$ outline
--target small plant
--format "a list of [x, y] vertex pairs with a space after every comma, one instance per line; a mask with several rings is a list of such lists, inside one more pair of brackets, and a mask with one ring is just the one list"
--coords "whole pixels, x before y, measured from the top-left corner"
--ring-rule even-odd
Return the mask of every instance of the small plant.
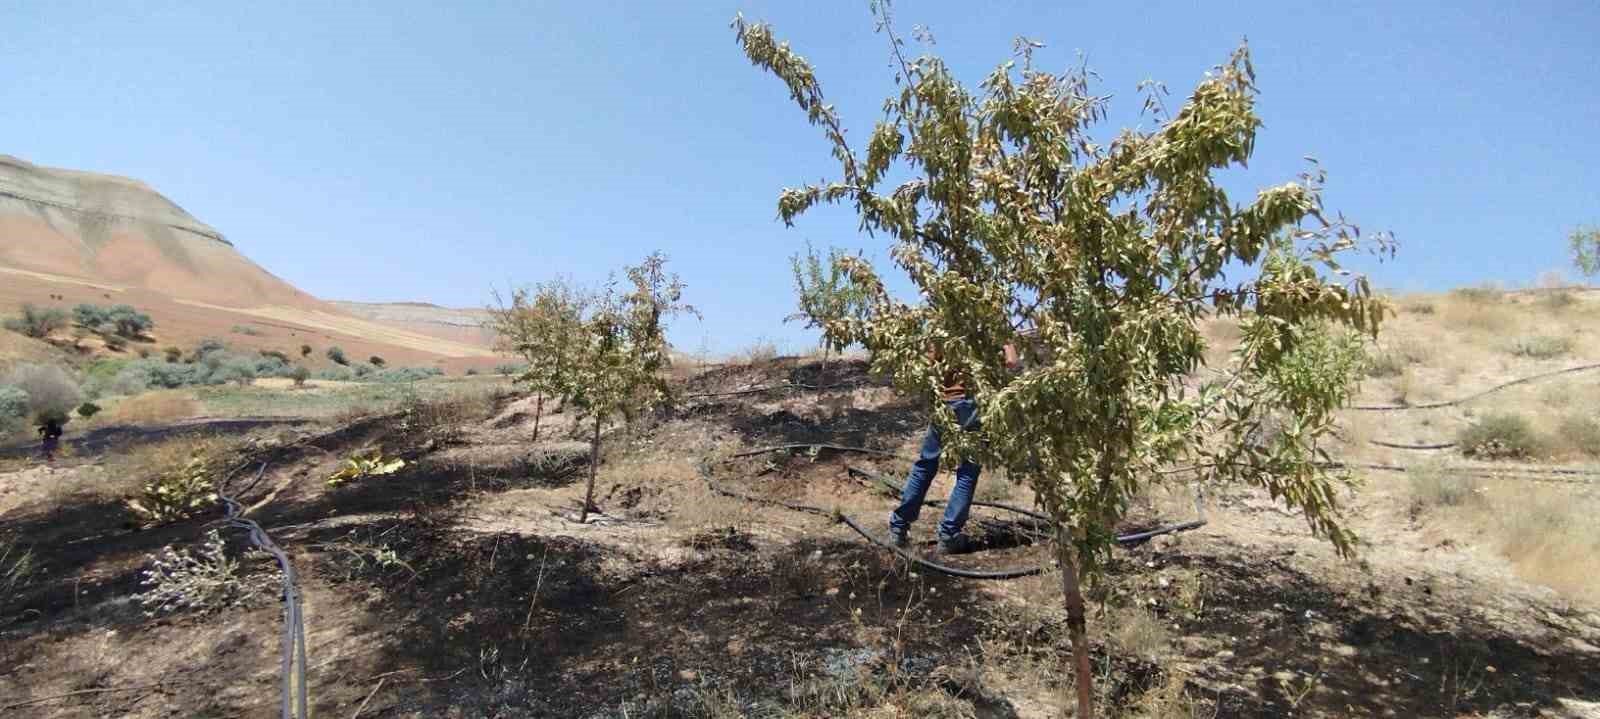
[[263, 358], [267, 358], [286, 365], [290, 363], [290, 358], [286, 353], [275, 350], [260, 350], [259, 353]]
[[337, 486], [346, 482], [364, 479], [368, 477], [390, 475], [402, 469], [407, 463], [401, 459], [384, 459], [381, 450], [373, 450], [367, 453], [355, 455], [346, 459], [339, 470], [328, 477], [327, 484], [331, 486]]
[[148, 588], [135, 596], [150, 617], [182, 611], [214, 611], [241, 605], [272, 592], [281, 580], [277, 570], [250, 576], [243, 570], [240, 562], [227, 556], [225, 544], [218, 530], [214, 529], [207, 533], [196, 552], [186, 549], [178, 550], [169, 545], [158, 554], [149, 556], [151, 566], [142, 572], [141, 586]]
[[211, 463], [206, 452], [196, 452], [183, 465], [166, 469], [145, 483], [136, 497], [128, 499], [126, 504], [148, 527], [187, 519], [214, 505], [217, 500]]
[[122, 336], [113, 334], [105, 337], [104, 343], [107, 348], [113, 351], [120, 352], [126, 348], [127, 344], [127, 340]]
[[89, 419], [103, 410], [100, 406], [92, 402], [86, 402], [77, 407], [76, 414], [85, 419]]
[[260, 330], [248, 325], [235, 325], [231, 327], [231, 332], [248, 336], [260, 336], [263, 334]]
[[7, 384], [0, 386], [0, 422], [8, 420], [20, 420], [27, 416], [30, 404], [28, 393], [21, 388]]
[[1569, 249], [1574, 265], [1585, 278], [1591, 278], [1600, 273], [1600, 227], [1580, 226], [1572, 231], [1568, 236]]
[[1406, 475], [1413, 499], [1413, 506], [1418, 510], [1441, 506], [1451, 507], [1463, 505], [1478, 498], [1480, 491], [1478, 481], [1470, 475], [1450, 473], [1447, 467], [1433, 466], [1424, 466], [1413, 470]]
[[1600, 456], [1600, 422], [1591, 416], [1569, 415], [1562, 419], [1557, 429], [1557, 436], [1566, 447], [1591, 457]]
[[304, 387], [307, 381], [311, 376], [310, 370], [302, 365], [297, 365], [289, 375], [293, 382], [293, 386], [299, 388]]
[[1535, 359], [1550, 359], [1566, 355], [1571, 352], [1573, 344], [1570, 338], [1554, 336], [1531, 336], [1517, 339], [1510, 348], [1513, 355]]
[[1523, 416], [1509, 413], [1491, 413], [1484, 416], [1461, 431], [1458, 437], [1459, 445], [1466, 456], [1484, 459], [1521, 459], [1540, 454], [1544, 448], [1544, 443], [1538, 438], [1529, 422]]
[[500, 364], [495, 367], [495, 373], [504, 376], [511, 376], [521, 374], [525, 368], [525, 365], [507, 364]]
[[465, 376], [476, 376], [480, 374], [480, 371], [476, 368], [468, 368], [465, 372]]
[[183, 357], [183, 352], [181, 348], [174, 346], [167, 346], [163, 351], [165, 359], [167, 363], [179, 363]]
[[1504, 297], [1504, 291], [1497, 287], [1485, 285], [1484, 286], [1456, 288], [1450, 291], [1451, 295], [1458, 297], [1469, 302], [1483, 304], [1498, 302]]
[[1369, 356], [1365, 371], [1368, 376], [1376, 378], [1393, 377], [1400, 376], [1410, 363], [1406, 358], [1394, 351], [1385, 351]]
[[386, 366], [386, 361], [380, 356], [374, 355], [369, 358], [368, 363], [377, 368], [381, 369]]
[[26, 584], [35, 571], [35, 560], [31, 549], [21, 547], [13, 537], [0, 537], [0, 609], [8, 606], [10, 600], [17, 590]]
[[302, 357], [309, 357], [313, 351], [313, 349], [310, 345], [302, 344], [300, 348], [300, 353]]
[[325, 354], [328, 359], [338, 365], [345, 366], [349, 364], [348, 358], [342, 348], [338, 346], [332, 346], [327, 350]]

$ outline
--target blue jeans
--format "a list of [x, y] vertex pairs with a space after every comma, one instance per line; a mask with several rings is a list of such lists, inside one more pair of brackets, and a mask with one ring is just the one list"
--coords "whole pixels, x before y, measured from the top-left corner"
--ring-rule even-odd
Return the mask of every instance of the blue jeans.
[[[903, 532], [917, 519], [932, 480], [939, 470], [942, 448], [941, 429], [936, 425], [930, 425], [917, 460], [914, 464], [904, 488], [900, 506], [892, 512], [889, 519], [891, 528]], [[966, 523], [981, 467], [975, 462], [963, 460], [957, 468], [955, 485], [951, 492], [938, 533], [941, 538], [958, 535]], [[963, 431], [975, 430], [981, 426], [976, 414], [976, 404], [970, 399], [946, 400]]]

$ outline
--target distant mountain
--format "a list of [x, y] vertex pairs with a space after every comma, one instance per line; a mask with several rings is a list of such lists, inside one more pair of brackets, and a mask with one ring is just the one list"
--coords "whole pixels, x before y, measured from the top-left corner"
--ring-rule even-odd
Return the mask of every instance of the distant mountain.
[[212, 335], [237, 344], [296, 353], [302, 343], [318, 348], [337, 343], [352, 357], [381, 356], [394, 363], [482, 366], [495, 360], [488, 337], [469, 320], [473, 312], [409, 306], [411, 317], [373, 305], [356, 313], [307, 294], [243, 256], [219, 231], [197, 219], [145, 183], [130, 178], [38, 166], [11, 156], [0, 155], [0, 314], [12, 314], [21, 302], [68, 308], [78, 302], [131, 304], [153, 315], [160, 344], [184, 345]]

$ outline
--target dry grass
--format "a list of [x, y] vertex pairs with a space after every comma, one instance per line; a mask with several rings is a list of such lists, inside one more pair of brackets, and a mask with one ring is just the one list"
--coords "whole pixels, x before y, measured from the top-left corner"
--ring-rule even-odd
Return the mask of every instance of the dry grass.
[[1107, 618], [1100, 623], [1108, 629], [1107, 641], [1117, 655], [1135, 657], [1150, 661], [1157, 661], [1167, 654], [1172, 642], [1171, 632], [1168, 626], [1143, 606], [1135, 603], [1109, 609]]
[[1498, 547], [1520, 576], [1571, 596], [1590, 601], [1600, 601], [1600, 584], [1593, 580], [1600, 572], [1600, 525], [1593, 519], [1600, 514], [1600, 498], [1591, 493], [1575, 495], [1571, 489], [1535, 486], [1509, 482], [1491, 491], [1475, 520], [1490, 529]]
[[94, 418], [97, 425], [141, 425], [162, 424], [199, 415], [201, 411], [201, 405], [183, 390], [161, 390], [124, 399], [111, 406]]

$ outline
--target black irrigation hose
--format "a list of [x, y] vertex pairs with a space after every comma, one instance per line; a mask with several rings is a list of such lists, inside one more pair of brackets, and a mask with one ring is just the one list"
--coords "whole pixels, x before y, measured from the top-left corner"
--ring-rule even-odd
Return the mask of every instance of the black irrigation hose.
[[[987, 571], [969, 570], [937, 563], [913, 554], [871, 533], [849, 516], [817, 507], [750, 495], [730, 489], [713, 479], [709, 463], [702, 461], [698, 467], [709, 488], [715, 493], [737, 499], [830, 518], [843, 523], [870, 542], [914, 564], [938, 573], [960, 578], [990, 580], [1004, 580], [1036, 575], [1043, 571], [1042, 567]], [[1124, 545], [1136, 545], [1156, 536], [1199, 528], [1207, 523], [1203, 519], [1156, 528], [1145, 532], [1115, 537], [1117, 542]], [[895, 456], [882, 451], [832, 445], [801, 445], [757, 449], [732, 455], [729, 459], [750, 456], [776, 450], [812, 447]], [[1026, 509], [997, 503], [974, 501], [974, 505], [994, 508], [1015, 513], [1045, 522], [1051, 522], [1050, 517]], [[875, 480], [898, 492], [904, 490], [887, 479], [853, 468], [846, 467], [848, 472]], [[942, 504], [935, 500], [923, 502], [926, 506]]]
[[1595, 363], [1529, 376], [1501, 384], [1471, 395], [1453, 400], [1413, 405], [1357, 405], [1349, 408], [1361, 411], [1396, 411], [1434, 409], [1462, 404], [1510, 387], [1567, 374], [1600, 369], [1600, 363]]
[[[1480, 478], [1567, 484], [1592, 485], [1600, 481], [1600, 472], [1584, 470], [1557, 468], [1538, 468], [1452, 467], [1448, 471]], [[1359, 469], [1405, 473], [1414, 471], [1418, 468], [1397, 465], [1369, 463], [1328, 462], [1320, 465], [1326, 468], [1335, 469]]]
[[[218, 498], [226, 506], [226, 526], [246, 530], [252, 544], [272, 555], [283, 573], [283, 594], [285, 605], [285, 617], [282, 647], [281, 672], [282, 679], [281, 712], [282, 719], [308, 719], [308, 691], [305, 674], [308, 661], [301, 598], [296, 582], [293, 566], [286, 555], [259, 524], [242, 516], [243, 506], [219, 485]], [[267, 463], [263, 461], [252, 486], [260, 480], [266, 471]]]
[[828, 450], [839, 452], [853, 452], [893, 458], [898, 457], [894, 453], [882, 450], [829, 444], [809, 443], [798, 443], [794, 444], [781, 445], [748, 450], [728, 456], [730, 459], [747, 457], [777, 451], [791, 451], [801, 449]]
[[1376, 439], [1371, 439], [1368, 443], [1378, 446], [1395, 449], [1410, 450], [1437, 450], [1454, 448], [1458, 446], [1457, 442], [1428, 443], [1418, 444], [1408, 444], [1394, 443]]

